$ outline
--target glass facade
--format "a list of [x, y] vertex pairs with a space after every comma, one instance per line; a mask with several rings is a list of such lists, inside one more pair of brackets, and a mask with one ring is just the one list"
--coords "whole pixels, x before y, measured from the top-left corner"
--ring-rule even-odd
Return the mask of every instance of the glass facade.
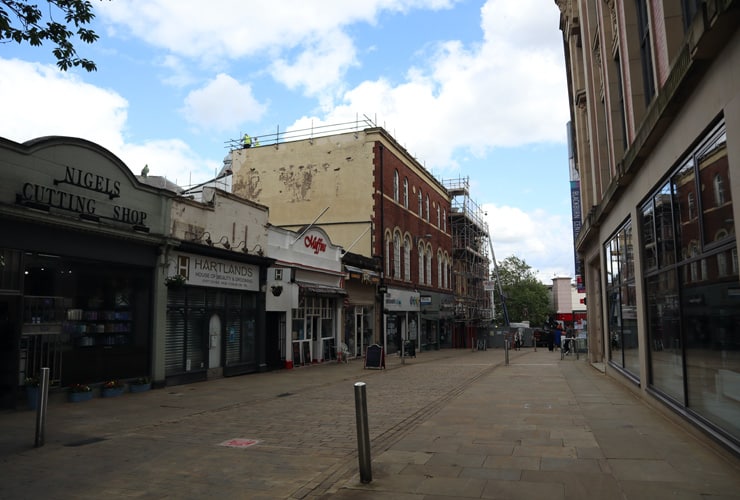
[[650, 386], [738, 440], [740, 436], [740, 291], [735, 230], [724, 124], [720, 123], [704, 137], [701, 143], [683, 159], [665, 184], [659, 188], [643, 206], [641, 224], [644, 241], [645, 283], [647, 300], [650, 373]]
[[293, 309], [292, 334], [293, 356], [294, 366], [303, 365], [330, 359], [335, 355], [335, 346], [334, 309], [336, 305], [336, 299], [327, 297], [307, 294], [301, 292], [299, 308]]
[[345, 325], [343, 342], [347, 344], [351, 356], [363, 357], [368, 346], [374, 344], [374, 306], [350, 305], [344, 308], [344, 317]]
[[29, 376], [36, 375], [41, 366], [49, 366], [52, 385], [65, 387], [75, 383], [92, 383], [110, 379], [120, 379], [149, 375], [150, 346], [151, 342], [150, 322], [151, 270], [100, 262], [76, 260], [49, 254], [26, 253], [22, 256], [23, 266], [23, 322], [20, 352], [20, 372]]
[[606, 271], [606, 290], [608, 310], [609, 345], [609, 361], [639, 379], [640, 375], [639, 352], [639, 343], [637, 334], [636, 297], [634, 259], [631, 222], [627, 222], [618, 231], [605, 245]]

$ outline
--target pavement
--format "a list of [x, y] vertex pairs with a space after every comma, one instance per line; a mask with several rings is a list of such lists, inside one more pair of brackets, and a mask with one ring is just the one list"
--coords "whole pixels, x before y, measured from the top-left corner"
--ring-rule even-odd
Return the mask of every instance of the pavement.
[[[362, 359], [221, 379], [75, 403], [54, 397], [49, 404], [42, 446], [35, 447], [36, 411], [24, 410], [0, 411], [0, 499], [202, 499], [469, 499], [740, 499], [740, 458], [635, 397], [629, 389], [613, 380], [581, 358], [561, 357], [559, 352], [532, 348], [509, 352], [509, 365], [501, 348], [481, 351], [443, 349], [418, 353], [415, 358], [386, 357], [386, 370], [364, 369]], [[365, 383], [371, 461], [360, 475], [355, 397], [357, 381]]]

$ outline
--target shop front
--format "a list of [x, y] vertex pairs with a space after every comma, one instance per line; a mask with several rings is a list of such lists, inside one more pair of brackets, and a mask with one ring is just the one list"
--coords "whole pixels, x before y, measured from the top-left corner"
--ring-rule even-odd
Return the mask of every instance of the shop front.
[[341, 248], [331, 244], [328, 236], [321, 228], [309, 228], [299, 233], [277, 228], [268, 228], [268, 256], [276, 259], [275, 266], [268, 270], [266, 300], [268, 335], [276, 335], [280, 340], [279, 355], [286, 368], [290, 368], [324, 362], [336, 359], [336, 355], [344, 302], [348, 294], [343, 286], [344, 276], [340, 259]]
[[347, 346], [350, 357], [363, 357], [368, 346], [378, 342], [375, 336], [376, 326], [376, 314], [377, 286], [379, 282], [379, 271], [375, 269], [371, 260], [354, 254], [346, 254], [343, 258], [345, 272], [345, 288], [348, 296], [344, 302], [344, 329], [341, 340]]
[[403, 341], [410, 341], [418, 351], [420, 339], [419, 332], [420, 293], [416, 291], [388, 287], [384, 297], [384, 334], [383, 345], [385, 352], [391, 354], [399, 352]]
[[449, 294], [443, 294], [425, 291], [420, 294], [420, 335], [419, 346], [420, 350], [438, 350], [440, 347], [448, 345], [454, 314], [454, 297]]
[[0, 139], [0, 265], [0, 306], [2, 325], [2, 344], [1, 399], [3, 407], [12, 407], [26, 378], [38, 376], [42, 368], [49, 368], [51, 389], [67, 387], [76, 383], [93, 384], [107, 380], [132, 378], [153, 375], [153, 327], [156, 308], [155, 274], [163, 242], [168, 194], [140, 183], [123, 163], [104, 148], [81, 139], [50, 137], [19, 144]]
[[259, 371], [264, 362], [264, 297], [260, 285], [263, 281], [258, 263], [265, 259], [245, 255], [235, 261], [234, 252], [184, 243], [179, 249], [187, 248], [201, 253], [189, 253], [174, 251], [169, 254], [167, 304], [165, 370], [167, 384], [171, 385]]

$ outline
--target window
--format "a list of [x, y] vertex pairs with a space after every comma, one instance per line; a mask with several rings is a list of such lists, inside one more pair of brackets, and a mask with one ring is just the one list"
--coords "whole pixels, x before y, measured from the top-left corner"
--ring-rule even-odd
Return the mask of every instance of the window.
[[418, 194], [418, 213], [420, 218], [423, 217], [422, 208], [422, 196], [421, 189], [419, 189]]
[[419, 284], [424, 284], [424, 247], [422, 242], [420, 241], [418, 245], [418, 280]]
[[396, 203], [400, 202], [399, 201], [399, 175], [398, 170], [394, 170], [393, 185], [393, 198]]
[[444, 209], [443, 212], [443, 231], [446, 232], [447, 228], [446, 224], [447, 218], [446, 213], [446, 209]]
[[725, 202], [724, 187], [724, 183], [721, 174], [715, 174], [713, 183], [714, 189], [714, 198], [716, 207], [721, 207]]
[[[737, 289], [738, 277], [737, 252], [730, 194], [725, 188], [730, 182], [725, 129], [724, 123], [719, 123], [696, 149], [687, 153], [665, 184], [658, 187], [648, 203], [658, 207], [658, 202], [675, 207], [673, 211], [663, 210], [663, 222], [658, 222], [657, 211], [653, 228], [644, 227], [642, 232], [653, 231], [653, 239], [664, 241], [674, 258], [659, 258], [657, 268], [645, 269], [645, 302], [647, 313], [649, 384], [680, 408], [687, 408], [740, 440], [740, 421], [731, 416], [740, 413], [740, 402], [721, 390], [723, 375], [740, 371], [740, 363], [730, 355], [740, 344], [740, 335], [734, 325], [740, 324], [740, 311], [733, 296]], [[725, 203], [717, 207], [719, 200]]]
[[443, 270], [442, 266], [443, 264], [443, 260], [440, 255], [438, 255], [437, 270], [438, 275], [437, 286], [440, 288], [444, 287], [443, 286]]
[[628, 137], [626, 115], [626, 110], [624, 100], [621, 63], [619, 51], [617, 51], [615, 58], [615, 64], [617, 84], [618, 96], [619, 114], [621, 123], [622, 141], [622, 150], [626, 152], [628, 145]]
[[652, 50], [650, 32], [650, 20], [648, 16], [647, 0], [636, 0], [638, 17], [638, 25], [640, 41], [640, 50], [646, 106], [650, 104], [655, 94], [655, 87], [653, 73]]
[[429, 196], [427, 193], [425, 200], [425, 218], [428, 222], [430, 219], [430, 203]]
[[392, 239], [388, 233], [386, 233], [385, 248], [385, 276], [391, 276], [390, 272], [391, 266], [391, 259], [393, 254], [392, 251]]
[[689, 31], [688, 30], [697, 14], [700, 12], [700, 5], [703, 0], [681, 0], [682, 5], [684, 26], [685, 31]]
[[605, 251], [607, 271], [607, 285], [606, 290], [608, 314], [609, 342], [609, 352], [610, 362], [618, 366], [637, 378], [640, 376], [639, 349], [637, 326], [637, 303], [632, 246], [632, 225], [628, 220], [605, 245]]
[[437, 227], [441, 227], [441, 214], [440, 207], [438, 204], [436, 208], [437, 224], [436, 222]]
[[410, 261], [411, 241], [408, 236], [404, 238], [404, 246], [403, 267], [404, 281], [410, 281], [411, 279]]
[[393, 237], [393, 277], [396, 279], [401, 279], [401, 253], [400, 249], [401, 245], [400, 237], [398, 233], [395, 233]]
[[404, 208], [408, 209], [409, 204], [408, 193], [408, 179], [406, 178], [404, 179], [403, 190], [403, 204]]
[[425, 283], [428, 285], [432, 285], [432, 252], [429, 247], [426, 252], [426, 278]]

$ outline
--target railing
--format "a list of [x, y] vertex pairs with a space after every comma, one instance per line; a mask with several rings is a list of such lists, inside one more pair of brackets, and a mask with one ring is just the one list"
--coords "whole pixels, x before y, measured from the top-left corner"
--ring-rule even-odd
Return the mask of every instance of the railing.
[[[377, 126], [374, 121], [365, 115], [360, 119], [359, 114], [354, 121], [334, 124], [324, 124], [315, 126], [312, 119], [310, 126], [306, 128], [300, 128], [288, 129], [281, 131], [278, 125], [275, 131], [255, 135], [249, 134], [253, 142], [252, 147], [261, 147], [270, 145], [277, 146], [282, 143], [338, 134], [349, 132], [358, 132], [366, 128], [373, 128]], [[230, 151], [244, 147], [243, 141], [244, 133], [239, 138], [226, 141], [226, 146]]]

